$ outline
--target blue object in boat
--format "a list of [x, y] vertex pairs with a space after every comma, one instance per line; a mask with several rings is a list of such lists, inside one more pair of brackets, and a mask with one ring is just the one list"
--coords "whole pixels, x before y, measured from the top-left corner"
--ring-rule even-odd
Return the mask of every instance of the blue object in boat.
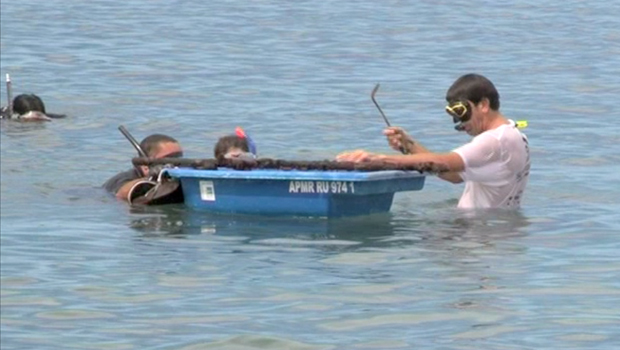
[[197, 210], [226, 213], [333, 217], [354, 216], [385, 212], [390, 210], [395, 192], [420, 190], [424, 187], [425, 175], [412, 171], [383, 171], [369, 172], [347, 171], [297, 171], [256, 169], [252, 170], [237, 170], [222, 168], [215, 170], [198, 170], [190, 168], [176, 168], [164, 170], [172, 177], [181, 181], [186, 205]]
[[257, 149], [255, 144], [253, 140], [241, 127], [237, 127], [235, 130], [236, 135], [239, 137], [244, 138], [247, 140], [249, 151], [252, 155], [253, 154], [255, 158], [257, 155]]

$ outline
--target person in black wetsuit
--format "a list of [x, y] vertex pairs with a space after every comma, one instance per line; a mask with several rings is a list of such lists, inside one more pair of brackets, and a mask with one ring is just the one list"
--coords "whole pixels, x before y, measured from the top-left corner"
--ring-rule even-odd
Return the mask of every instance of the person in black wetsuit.
[[[113, 194], [119, 199], [132, 202], [131, 195], [136, 185], [150, 181], [150, 168], [145, 166], [140, 166], [118, 173], [103, 184], [103, 188], [107, 191]], [[161, 134], [153, 134], [143, 139], [140, 146], [149, 158], [179, 158], [183, 156], [183, 151], [179, 142], [175, 139], [169, 136]], [[182, 201], [182, 196], [176, 196], [168, 199], [159, 204], [177, 203]]]

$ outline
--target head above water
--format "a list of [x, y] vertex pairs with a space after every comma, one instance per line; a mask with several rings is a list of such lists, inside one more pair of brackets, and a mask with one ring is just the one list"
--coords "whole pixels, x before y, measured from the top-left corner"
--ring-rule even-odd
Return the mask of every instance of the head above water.
[[51, 121], [52, 119], [65, 118], [66, 114], [47, 113], [45, 105], [40, 97], [34, 94], [20, 94], [13, 99], [11, 105], [2, 108], [1, 115], [2, 118], [18, 120], [19, 121]]
[[493, 83], [484, 76], [472, 73], [461, 76], [451, 85], [446, 94], [446, 100], [449, 104], [454, 102], [467, 100], [476, 105], [486, 98], [489, 102], [490, 109], [497, 111], [500, 107], [499, 94]]
[[236, 135], [228, 135], [223, 137], [219, 138], [214, 148], [214, 157], [219, 160], [225, 158], [226, 154], [235, 152], [238, 153], [245, 153], [250, 152], [249, 146], [247, 138], [240, 137]]
[[34, 94], [20, 94], [13, 99], [13, 112], [16, 114], [23, 115], [33, 111], [36, 112], [40, 112], [46, 114], [45, 106], [41, 98]]
[[453, 120], [456, 125], [455, 129], [461, 131], [468, 131], [465, 125], [475, 115], [479, 115], [481, 111], [487, 111], [498, 112], [500, 107], [499, 94], [492, 82], [484, 76], [477, 74], [467, 74], [458, 78], [447, 91], [445, 100], [449, 103], [446, 107], [446, 112], [452, 116]]
[[167, 135], [161, 134], [153, 134], [148, 136], [141, 141], [140, 146], [145, 153], [146, 153], [148, 157], [157, 158], [171, 158], [182, 157], [183, 155], [182, 149], [180, 145], [177, 140]]

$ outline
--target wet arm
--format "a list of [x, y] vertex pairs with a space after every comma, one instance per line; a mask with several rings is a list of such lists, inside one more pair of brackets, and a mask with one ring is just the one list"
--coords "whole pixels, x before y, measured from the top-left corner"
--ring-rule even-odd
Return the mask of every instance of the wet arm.
[[464, 182], [458, 172], [449, 171], [451, 172], [447, 172], [438, 174], [438, 177], [442, 179], [443, 180], [456, 184]]
[[380, 159], [388, 163], [407, 166], [414, 166], [423, 163], [445, 164], [451, 170], [444, 173], [438, 174], [438, 177], [446, 181], [453, 183], [461, 183], [463, 180], [458, 173], [464, 170], [465, 165], [461, 157], [456, 153], [452, 152], [444, 154], [440, 154], [432, 153], [422, 146], [416, 143], [419, 152], [414, 154], [402, 155], [388, 155], [380, 156]]
[[410, 154], [414, 154], [431, 153], [429, 150], [419, 143], [417, 142], [410, 142], [408, 143], [407, 144], [407, 150]]
[[[438, 177], [446, 181], [453, 183], [459, 183], [464, 182], [458, 172], [453, 171], [449, 171], [451, 172], [446, 172], [438, 174]], [[407, 144], [407, 149], [410, 154], [422, 154], [433, 153], [418, 142], [412, 142]]]
[[116, 193], [116, 198], [126, 201], [128, 200], [128, 195], [132, 187], [137, 183], [146, 180], [146, 178], [141, 178], [133, 180], [127, 182], [120, 187], [120, 188]]

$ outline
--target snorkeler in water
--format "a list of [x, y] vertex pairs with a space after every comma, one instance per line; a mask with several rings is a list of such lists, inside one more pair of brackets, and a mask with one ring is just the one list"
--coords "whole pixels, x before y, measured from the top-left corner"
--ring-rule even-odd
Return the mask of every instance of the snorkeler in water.
[[7, 105], [0, 109], [0, 119], [7, 119], [21, 121], [51, 121], [52, 119], [63, 118], [67, 116], [63, 114], [48, 113], [42, 100], [40, 97], [34, 94], [21, 94], [12, 99], [12, 84], [9, 76], [7, 73]]

